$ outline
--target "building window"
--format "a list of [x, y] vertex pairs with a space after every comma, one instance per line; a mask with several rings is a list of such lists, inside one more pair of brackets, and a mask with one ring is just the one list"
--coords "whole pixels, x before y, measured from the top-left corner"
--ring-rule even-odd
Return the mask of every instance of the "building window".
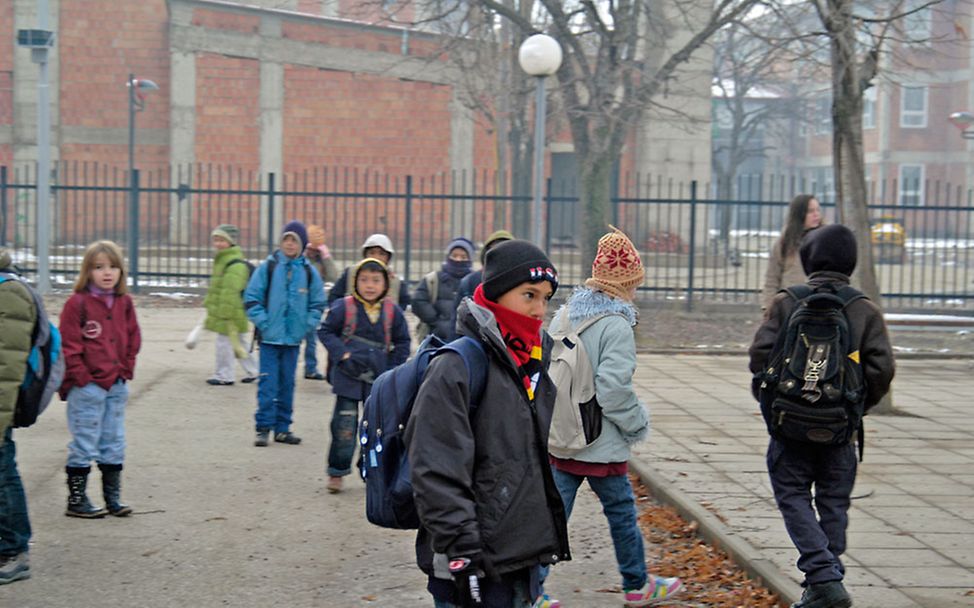
[[864, 129], [871, 129], [876, 127], [876, 104], [877, 94], [875, 85], [865, 90], [863, 97], [863, 108], [862, 125]]
[[903, 17], [902, 22], [903, 28], [903, 32], [908, 42], [921, 43], [930, 44], [932, 37], [932, 12], [929, 6], [917, 10], [918, 7], [926, 3], [926, 0], [911, 0], [905, 4], [904, 8], [909, 11], [913, 11]]
[[927, 87], [923, 86], [901, 87], [901, 100], [900, 127], [905, 128], [925, 128], [927, 125]]
[[815, 124], [815, 135], [827, 135], [831, 134], [832, 128], [831, 101], [828, 97], [824, 97], [816, 100]]
[[900, 205], [924, 205], [924, 200], [923, 192], [924, 190], [924, 165], [905, 165], [900, 165], [899, 172], [900, 191], [898, 201]]
[[811, 192], [815, 194], [816, 198], [820, 203], [827, 204], [834, 203], [835, 199], [834, 176], [834, 169], [830, 166], [813, 168], [812, 175]]

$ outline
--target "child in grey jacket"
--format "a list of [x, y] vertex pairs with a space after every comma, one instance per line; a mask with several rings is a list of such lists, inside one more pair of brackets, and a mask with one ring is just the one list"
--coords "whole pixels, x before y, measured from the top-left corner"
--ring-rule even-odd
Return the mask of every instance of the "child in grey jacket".
[[601, 432], [593, 442], [569, 458], [550, 456], [555, 482], [569, 518], [579, 485], [586, 479], [599, 498], [609, 523], [622, 582], [625, 606], [644, 606], [676, 594], [683, 586], [679, 578], [651, 575], [647, 573], [642, 535], [637, 523], [635, 501], [627, 473], [631, 446], [646, 437], [649, 427], [648, 413], [634, 391], [632, 380], [636, 364], [634, 329], [638, 314], [633, 303], [636, 288], [643, 282], [644, 272], [638, 252], [624, 233], [614, 228], [601, 238], [592, 268], [592, 277], [574, 291], [552, 321], [548, 331], [554, 335], [565, 333], [593, 318], [598, 319], [583, 330], [579, 337], [590, 359], [594, 375], [596, 397], [602, 418]]

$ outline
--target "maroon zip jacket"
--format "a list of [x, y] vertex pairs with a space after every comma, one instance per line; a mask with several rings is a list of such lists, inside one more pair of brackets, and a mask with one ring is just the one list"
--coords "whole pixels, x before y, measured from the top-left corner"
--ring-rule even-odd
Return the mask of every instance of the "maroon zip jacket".
[[128, 295], [115, 296], [111, 309], [98, 297], [86, 291], [73, 294], [61, 311], [59, 328], [62, 336], [66, 368], [65, 376], [59, 391], [62, 399], [66, 399], [69, 392], [75, 386], [84, 386], [92, 382], [107, 390], [120, 378], [130, 381], [133, 377], [136, 357], [141, 345], [141, 335], [132, 300]]

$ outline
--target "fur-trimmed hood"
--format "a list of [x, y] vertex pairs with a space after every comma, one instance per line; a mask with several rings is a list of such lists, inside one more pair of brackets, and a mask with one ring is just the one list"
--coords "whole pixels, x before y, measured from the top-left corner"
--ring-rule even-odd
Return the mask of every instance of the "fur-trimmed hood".
[[626, 318], [632, 327], [638, 323], [638, 311], [631, 302], [612, 297], [602, 292], [586, 287], [576, 287], [562, 307], [567, 307], [568, 319], [572, 326], [576, 326], [587, 318], [608, 314], [617, 314]]

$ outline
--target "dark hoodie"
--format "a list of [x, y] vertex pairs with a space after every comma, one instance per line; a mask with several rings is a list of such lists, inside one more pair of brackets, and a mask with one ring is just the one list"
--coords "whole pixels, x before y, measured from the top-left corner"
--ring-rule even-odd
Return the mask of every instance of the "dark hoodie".
[[[846, 309], [850, 331], [851, 349], [858, 349], [867, 391], [865, 406], [869, 409], [887, 393], [895, 371], [895, 363], [885, 323], [880, 309], [869, 299], [861, 299], [851, 303]], [[855, 237], [849, 229], [839, 224], [832, 224], [810, 232], [803, 239], [800, 250], [803, 267], [809, 275], [807, 284], [813, 288], [833, 287], [837, 289], [849, 284], [849, 275], [854, 271], [857, 259]], [[788, 320], [796, 304], [795, 300], [786, 292], [779, 292], [772, 300], [763, 323], [757, 331], [749, 351], [751, 372], [756, 373], [764, 368], [780, 329]]]

